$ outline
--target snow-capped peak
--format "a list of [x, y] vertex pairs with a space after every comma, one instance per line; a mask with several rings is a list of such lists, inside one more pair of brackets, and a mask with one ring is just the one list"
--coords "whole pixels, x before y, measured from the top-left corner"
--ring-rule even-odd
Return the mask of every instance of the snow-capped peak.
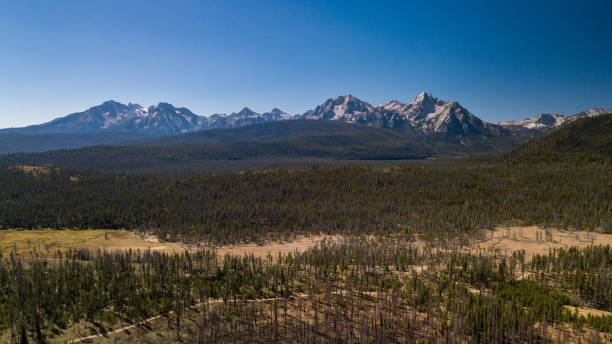
[[412, 103], [420, 103], [428, 101], [433, 101], [434, 99], [430, 93], [428, 92], [422, 91], [422, 92], [418, 94], [415, 98]]

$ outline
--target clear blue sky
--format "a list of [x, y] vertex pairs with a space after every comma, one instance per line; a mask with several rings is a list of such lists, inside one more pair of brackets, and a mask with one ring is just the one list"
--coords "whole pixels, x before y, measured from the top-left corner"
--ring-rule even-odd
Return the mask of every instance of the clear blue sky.
[[461, 1], [445, 2], [307, 1], [22, 1], [0, 0], [0, 127], [17, 126], [42, 122], [96, 105], [108, 99], [149, 105], [163, 101], [186, 107], [201, 115], [237, 111], [246, 106], [261, 112], [277, 107], [292, 114], [306, 111], [330, 97], [349, 93], [374, 104], [396, 99], [408, 102], [424, 89], [443, 99], [458, 101], [476, 115], [488, 121], [522, 118], [542, 112], [572, 113], [595, 106], [612, 107], [612, 1]]

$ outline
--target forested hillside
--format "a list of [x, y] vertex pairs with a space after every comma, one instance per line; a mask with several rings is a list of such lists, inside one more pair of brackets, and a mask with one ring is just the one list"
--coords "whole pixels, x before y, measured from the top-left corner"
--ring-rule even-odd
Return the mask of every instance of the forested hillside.
[[20, 152], [38, 152], [62, 149], [71, 149], [86, 146], [106, 144], [127, 140], [132, 140], [138, 137], [144, 138], [150, 135], [136, 133], [106, 132], [99, 133], [92, 133], [52, 134], [32, 134], [10, 133], [0, 133], [0, 154]]
[[432, 155], [432, 150], [427, 144], [398, 134], [386, 129], [375, 128], [332, 121], [287, 121], [263, 124], [231, 129], [211, 130], [188, 134], [151, 139], [117, 146], [96, 146], [70, 150], [61, 150], [39, 153], [22, 153], [0, 156], [0, 161], [11, 164], [43, 166], [72, 167], [117, 171], [193, 171], [213, 169], [209, 166], [218, 166], [220, 161], [254, 160], [311, 159], [376, 160], [419, 159]]
[[505, 155], [506, 159], [515, 163], [571, 163], [580, 164], [596, 162], [601, 163], [612, 163], [612, 114], [605, 114], [599, 116], [579, 119], [546, 135], [533, 140]]
[[211, 129], [177, 135], [164, 136], [120, 142], [119, 145], [134, 146], [161, 146], [175, 144], [210, 144], [223, 142], [258, 141], [276, 141], [334, 135], [343, 135], [354, 138], [362, 143], [369, 139], [369, 143], [376, 143], [381, 140], [389, 144], [397, 142], [417, 144], [415, 142], [411, 142], [404, 136], [391, 130], [359, 125], [338, 121], [292, 120], [243, 126], [236, 128]]

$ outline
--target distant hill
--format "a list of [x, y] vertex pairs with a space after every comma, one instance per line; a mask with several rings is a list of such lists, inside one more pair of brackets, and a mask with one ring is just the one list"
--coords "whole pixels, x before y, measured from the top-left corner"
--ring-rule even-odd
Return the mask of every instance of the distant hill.
[[502, 156], [505, 160], [516, 163], [564, 162], [575, 163], [602, 162], [612, 162], [612, 113], [577, 119], [566, 125], [543, 136], [536, 138], [511, 152]]
[[70, 150], [61, 150], [38, 153], [19, 153], [0, 156], [0, 162], [24, 165], [88, 168], [106, 170], [192, 170], [205, 169], [207, 161], [256, 159], [313, 158], [319, 159], [366, 160], [419, 159], [432, 155], [432, 150], [425, 145], [390, 130], [364, 126], [335, 121], [318, 121], [297, 120], [293, 121], [275, 122], [231, 129], [208, 130], [194, 133], [128, 142], [111, 146], [96, 146]]
[[[175, 144], [210, 144], [227, 142], [250, 141], [308, 140], [307, 145], [312, 145], [323, 136], [336, 135], [349, 135], [353, 138], [359, 138], [359, 142], [353, 142], [364, 147], [372, 145], [372, 150], [384, 142], [393, 141], [393, 145], [400, 144], [425, 154], [429, 157], [436, 156], [445, 156], [468, 155], [478, 153], [491, 153], [507, 151], [526, 141], [525, 137], [510, 134], [492, 138], [486, 135], [465, 135], [458, 143], [454, 136], [448, 137], [441, 136], [434, 133], [425, 133], [414, 130], [401, 130], [387, 129], [333, 120], [297, 120], [278, 122], [227, 129], [213, 129], [184, 134], [141, 139], [115, 143], [115, 145], [144, 146], [159, 146]], [[484, 131], [495, 130], [496, 126], [484, 129]]]
[[174, 144], [210, 144], [223, 142], [244, 141], [276, 141], [292, 138], [307, 137], [339, 134], [362, 138], [367, 138], [367, 134], [380, 135], [397, 140], [405, 140], [401, 135], [389, 130], [378, 130], [374, 128], [358, 125], [353, 125], [341, 122], [298, 120], [262, 124], [251, 125], [228, 129], [212, 129], [178, 135], [174, 135], [119, 142], [118, 145], [141, 146], [158, 146]]
[[39, 134], [5, 133], [0, 133], [0, 154], [20, 152], [40, 152], [52, 150], [77, 148], [86, 146], [99, 145], [139, 138], [146, 138], [150, 136], [146, 134], [119, 132], [95, 132], [97, 133]]

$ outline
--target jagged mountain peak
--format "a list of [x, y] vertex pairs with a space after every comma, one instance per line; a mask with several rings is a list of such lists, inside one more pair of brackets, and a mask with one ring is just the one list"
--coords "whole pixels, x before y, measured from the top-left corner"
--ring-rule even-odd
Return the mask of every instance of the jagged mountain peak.
[[413, 102], [417, 103], [424, 102], [434, 102], [439, 99], [437, 98], [432, 96], [431, 93], [424, 91], [423, 91], [417, 95], [413, 101]]
[[394, 129], [399, 128], [407, 128], [425, 133], [449, 133], [455, 135], [471, 135], [483, 132], [485, 126], [483, 122], [456, 102], [447, 102], [433, 96], [428, 92], [422, 92], [407, 104], [394, 100], [377, 106], [373, 106], [350, 95], [336, 97], [328, 100], [314, 109], [303, 114], [300, 118], [309, 119], [339, 120], [349, 122]]
[[410, 102], [408, 104], [418, 105], [419, 104], [430, 104], [437, 105], [444, 103], [449, 103], [446, 101], [444, 101], [439, 98], [436, 97], [431, 95], [431, 93], [424, 91], [420, 93]]
[[108, 100], [99, 105], [91, 107], [85, 111], [119, 111], [117, 112], [125, 111], [129, 110], [130, 107], [126, 105], [116, 101], [112, 100]]
[[114, 105], [118, 105], [125, 106], [125, 105], [121, 103], [111, 99], [111, 100], [104, 101], [101, 105], [104, 106]]
[[153, 105], [149, 107], [149, 109], [153, 109], [168, 110], [173, 110], [175, 109], [174, 105], [171, 104], [166, 102], [160, 102], [156, 105]]
[[370, 105], [370, 104], [350, 94], [346, 94], [348, 95], [341, 95], [334, 98], [332, 98], [328, 99], [325, 103], [333, 103], [334, 105], [349, 104], [361, 104]]
[[308, 111], [299, 117], [305, 119], [332, 120], [342, 120], [348, 122], [358, 122], [375, 109], [372, 105], [349, 94], [342, 96], [338, 96], [327, 100], [322, 104], [313, 109]]
[[257, 115], [259, 114], [249, 108], [245, 106], [236, 114], [246, 116], [252, 116]]
[[278, 108], [273, 108], [269, 113], [274, 115], [278, 115], [285, 114], [285, 112], [284, 112]]

